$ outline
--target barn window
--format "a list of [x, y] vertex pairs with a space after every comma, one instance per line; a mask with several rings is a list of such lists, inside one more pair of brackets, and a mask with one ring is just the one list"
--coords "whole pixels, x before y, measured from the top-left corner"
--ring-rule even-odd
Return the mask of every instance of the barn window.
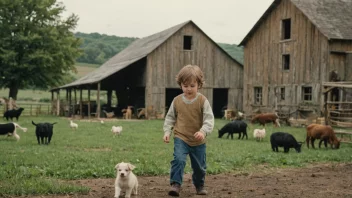
[[282, 65], [283, 70], [290, 70], [290, 55], [288, 54], [283, 54], [282, 57], [282, 61], [283, 67]]
[[281, 87], [280, 90], [280, 98], [281, 100], [285, 100], [285, 87]]
[[254, 97], [255, 101], [254, 102], [255, 104], [262, 105], [262, 87], [254, 87], [254, 95], [255, 93]]
[[303, 101], [312, 101], [312, 87], [302, 87], [302, 97]]
[[290, 39], [291, 37], [291, 19], [286, 19], [282, 20], [282, 40]]
[[184, 40], [183, 47], [184, 50], [192, 50], [192, 36], [184, 36]]

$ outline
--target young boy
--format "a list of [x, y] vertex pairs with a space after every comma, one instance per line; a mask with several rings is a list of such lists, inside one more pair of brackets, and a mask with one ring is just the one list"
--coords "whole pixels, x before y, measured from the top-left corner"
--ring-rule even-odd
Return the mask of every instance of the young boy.
[[164, 127], [164, 135], [163, 139], [165, 143], [169, 143], [172, 130], [174, 133], [174, 148], [173, 159], [171, 162], [171, 167], [170, 180], [171, 188], [168, 194], [171, 196], [179, 196], [180, 189], [182, 184], [187, 155], [189, 154], [193, 171], [192, 180], [198, 195], [206, 195], [207, 191], [205, 190], [204, 185], [206, 170], [206, 150], [205, 137], [212, 132], [214, 125], [214, 116], [209, 102], [206, 97], [198, 92], [198, 89], [202, 88], [204, 81], [203, 74], [200, 68], [195, 65], [187, 65], [181, 69], [176, 77], [177, 82], [180, 86], [183, 92], [183, 93], [174, 98], [171, 104], [168, 112], [165, 118]]

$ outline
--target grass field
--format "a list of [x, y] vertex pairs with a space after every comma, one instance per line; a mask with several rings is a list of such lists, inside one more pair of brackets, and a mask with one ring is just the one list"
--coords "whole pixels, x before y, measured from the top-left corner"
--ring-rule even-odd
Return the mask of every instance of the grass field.
[[[163, 120], [125, 121], [117, 120], [103, 124], [96, 122], [75, 121], [79, 126], [78, 131], [70, 131], [69, 122], [66, 118], [50, 117], [21, 117], [19, 124], [24, 127], [28, 127], [28, 132], [24, 134], [21, 130], [17, 130], [21, 138], [17, 143], [13, 137], [0, 136], [0, 145], [2, 149], [0, 156], [0, 195], [53, 194], [62, 194], [75, 192], [86, 193], [90, 190], [84, 187], [71, 186], [61, 181], [88, 178], [115, 178], [114, 166], [121, 161], [130, 162], [137, 167], [134, 171], [136, 175], [167, 175], [169, 172], [173, 149], [173, 143], [167, 144], [163, 143], [162, 138], [163, 134], [162, 130]], [[283, 167], [302, 167], [312, 163], [329, 162], [352, 162], [352, 145], [343, 144], [339, 150], [325, 149], [308, 149], [304, 145], [301, 153], [297, 153], [292, 149], [288, 154], [284, 154], [281, 147], [280, 153], [272, 152], [269, 141], [269, 136], [275, 129], [270, 126], [267, 127], [267, 135], [263, 142], [256, 142], [252, 136], [252, 131], [257, 125], [249, 125], [249, 140], [238, 140], [236, 135], [234, 140], [217, 137], [217, 129], [224, 125], [227, 121], [216, 119], [214, 132], [207, 138], [207, 174], [216, 174], [226, 172], [245, 172], [258, 171], [258, 167], [264, 168]], [[35, 129], [31, 121], [37, 122], [59, 122], [54, 127], [54, 134], [51, 144], [47, 146], [38, 145], [35, 135]], [[298, 141], [303, 141], [305, 137], [305, 128], [298, 128], [282, 127], [278, 130], [292, 133]], [[122, 125], [123, 129], [121, 136], [114, 138], [110, 130], [113, 125]], [[187, 164], [186, 173], [191, 171], [189, 162]]]

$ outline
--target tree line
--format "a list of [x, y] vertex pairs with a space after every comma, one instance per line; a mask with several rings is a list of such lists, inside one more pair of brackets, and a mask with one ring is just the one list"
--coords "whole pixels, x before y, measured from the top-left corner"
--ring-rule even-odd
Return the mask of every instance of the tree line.
[[[95, 33], [87, 33], [77, 32], [74, 36], [82, 40], [82, 44], [80, 46], [82, 52], [81, 56], [76, 59], [77, 62], [88, 63], [93, 64], [97, 64], [101, 65], [109, 59], [124, 49], [130, 44], [138, 38], [134, 37], [122, 37], [110, 35]], [[241, 63], [243, 63], [243, 48], [238, 46], [235, 44], [217, 43], [221, 47], [229, 54], [234, 58]]]

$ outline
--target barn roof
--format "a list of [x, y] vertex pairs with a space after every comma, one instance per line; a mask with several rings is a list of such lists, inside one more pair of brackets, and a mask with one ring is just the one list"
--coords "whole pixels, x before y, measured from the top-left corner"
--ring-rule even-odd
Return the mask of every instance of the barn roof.
[[[330, 40], [332, 39], [343, 40], [352, 40], [352, 0], [289, 0], [319, 29], [320, 32]], [[254, 33], [261, 24], [280, 3], [283, 0], [275, 0], [265, 12], [241, 42], [240, 45], [245, 45], [248, 40]]]
[[[217, 44], [209, 37], [196, 25], [190, 20], [185, 22], [167, 29], [158, 33], [136, 40], [123, 50], [114, 56], [98, 68], [85, 76], [71, 83], [62, 86], [57, 88], [51, 89], [53, 90], [89, 84], [94, 84], [112, 75], [120, 70], [127, 67], [131, 64], [145, 57], [169, 38], [188, 23], [192, 23], [194, 25], [210, 39], [213, 43]], [[240, 65], [244, 64], [240, 63], [232, 57], [224, 50], [219, 46], [218, 46], [223, 52]]]

